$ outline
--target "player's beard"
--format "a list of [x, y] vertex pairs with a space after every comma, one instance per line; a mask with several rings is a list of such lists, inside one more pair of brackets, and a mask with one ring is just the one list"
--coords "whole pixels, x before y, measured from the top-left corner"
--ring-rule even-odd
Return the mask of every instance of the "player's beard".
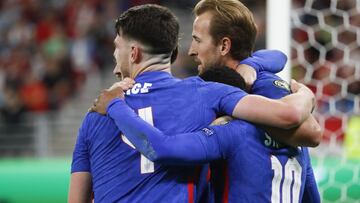
[[199, 69], [199, 74], [201, 74], [207, 71], [208, 70], [209, 70], [221, 67], [223, 64], [219, 61], [221, 60], [215, 60], [209, 63], [203, 64], [202, 65], [201, 72]]

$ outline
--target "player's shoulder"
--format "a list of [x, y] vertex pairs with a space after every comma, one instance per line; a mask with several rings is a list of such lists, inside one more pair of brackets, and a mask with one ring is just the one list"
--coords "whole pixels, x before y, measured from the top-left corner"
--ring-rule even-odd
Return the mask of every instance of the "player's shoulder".
[[273, 73], [266, 71], [261, 71], [257, 73], [257, 80], [256, 78], [255, 83], [260, 83], [267, 80], [283, 80], [279, 76]]
[[260, 85], [264, 83], [274, 83], [272, 84], [278, 87], [283, 88], [290, 90], [289, 85], [287, 82], [277, 75], [273, 73], [266, 71], [262, 71], [258, 73], [257, 78], [255, 81], [254, 85]]
[[191, 87], [195, 87], [199, 84], [203, 83], [204, 82], [200, 77], [196, 76], [190, 76], [192, 77], [188, 77], [184, 79], [180, 80], [177, 81], [176, 86], [182, 86]]
[[98, 126], [107, 126], [113, 122], [110, 117], [103, 115], [100, 114], [96, 112], [88, 112], [85, 116], [83, 120], [83, 128], [89, 129], [91, 128], [95, 128]]
[[290, 85], [284, 80], [278, 76], [272, 73], [266, 71], [262, 71], [257, 75], [257, 79], [254, 83], [252, 87], [252, 92], [253, 94], [257, 94], [272, 98], [275, 96], [276, 98], [284, 96], [290, 93], [291, 92], [290, 87]]
[[213, 92], [219, 89], [239, 89], [228, 85], [216, 82], [208, 81], [204, 81], [201, 77], [197, 76], [193, 76], [183, 80], [182, 83], [185, 85], [190, 85], [196, 88], [197, 90], [202, 92], [203, 91], [208, 92], [206, 91], [211, 91]]
[[188, 77], [182, 80], [183, 82], [190, 83], [204, 82], [204, 81], [201, 77], [197, 76], [190, 76], [192, 77]]

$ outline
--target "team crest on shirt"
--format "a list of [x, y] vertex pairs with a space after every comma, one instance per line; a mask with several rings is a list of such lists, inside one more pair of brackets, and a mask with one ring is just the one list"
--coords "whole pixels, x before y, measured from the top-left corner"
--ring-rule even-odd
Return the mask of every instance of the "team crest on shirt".
[[291, 91], [290, 88], [289, 84], [287, 82], [283, 80], [275, 80], [273, 83], [275, 86], [280, 88], [285, 89], [288, 91]]

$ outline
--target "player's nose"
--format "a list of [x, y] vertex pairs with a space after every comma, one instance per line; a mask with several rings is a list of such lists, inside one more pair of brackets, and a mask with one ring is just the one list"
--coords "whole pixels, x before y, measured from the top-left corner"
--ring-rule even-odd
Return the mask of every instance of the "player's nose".
[[121, 74], [120, 70], [116, 64], [113, 71], [113, 74], [117, 76], [117, 77], [121, 76]]
[[190, 56], [196, 56], [196, 52], [194, 48], [193, 43], [191, 43], [191, 45], [189, 49], [188, 54]]

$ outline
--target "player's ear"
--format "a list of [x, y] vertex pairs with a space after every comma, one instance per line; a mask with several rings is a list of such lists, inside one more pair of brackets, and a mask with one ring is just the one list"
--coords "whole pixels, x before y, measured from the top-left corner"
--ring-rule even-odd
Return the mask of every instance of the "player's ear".
[[231, 39], [227, 37], [225, 37], [221, 39], [220, 44], [220, 52], [222, 56], [224, 56], [230, 52], [231, 46]]
[[135, 45], [131, 47], [130, 58], [130, 62], [133, 63], [139, 63], [141, 60], [142, 56], [142, 52], [139, 46], [138, 46]]

